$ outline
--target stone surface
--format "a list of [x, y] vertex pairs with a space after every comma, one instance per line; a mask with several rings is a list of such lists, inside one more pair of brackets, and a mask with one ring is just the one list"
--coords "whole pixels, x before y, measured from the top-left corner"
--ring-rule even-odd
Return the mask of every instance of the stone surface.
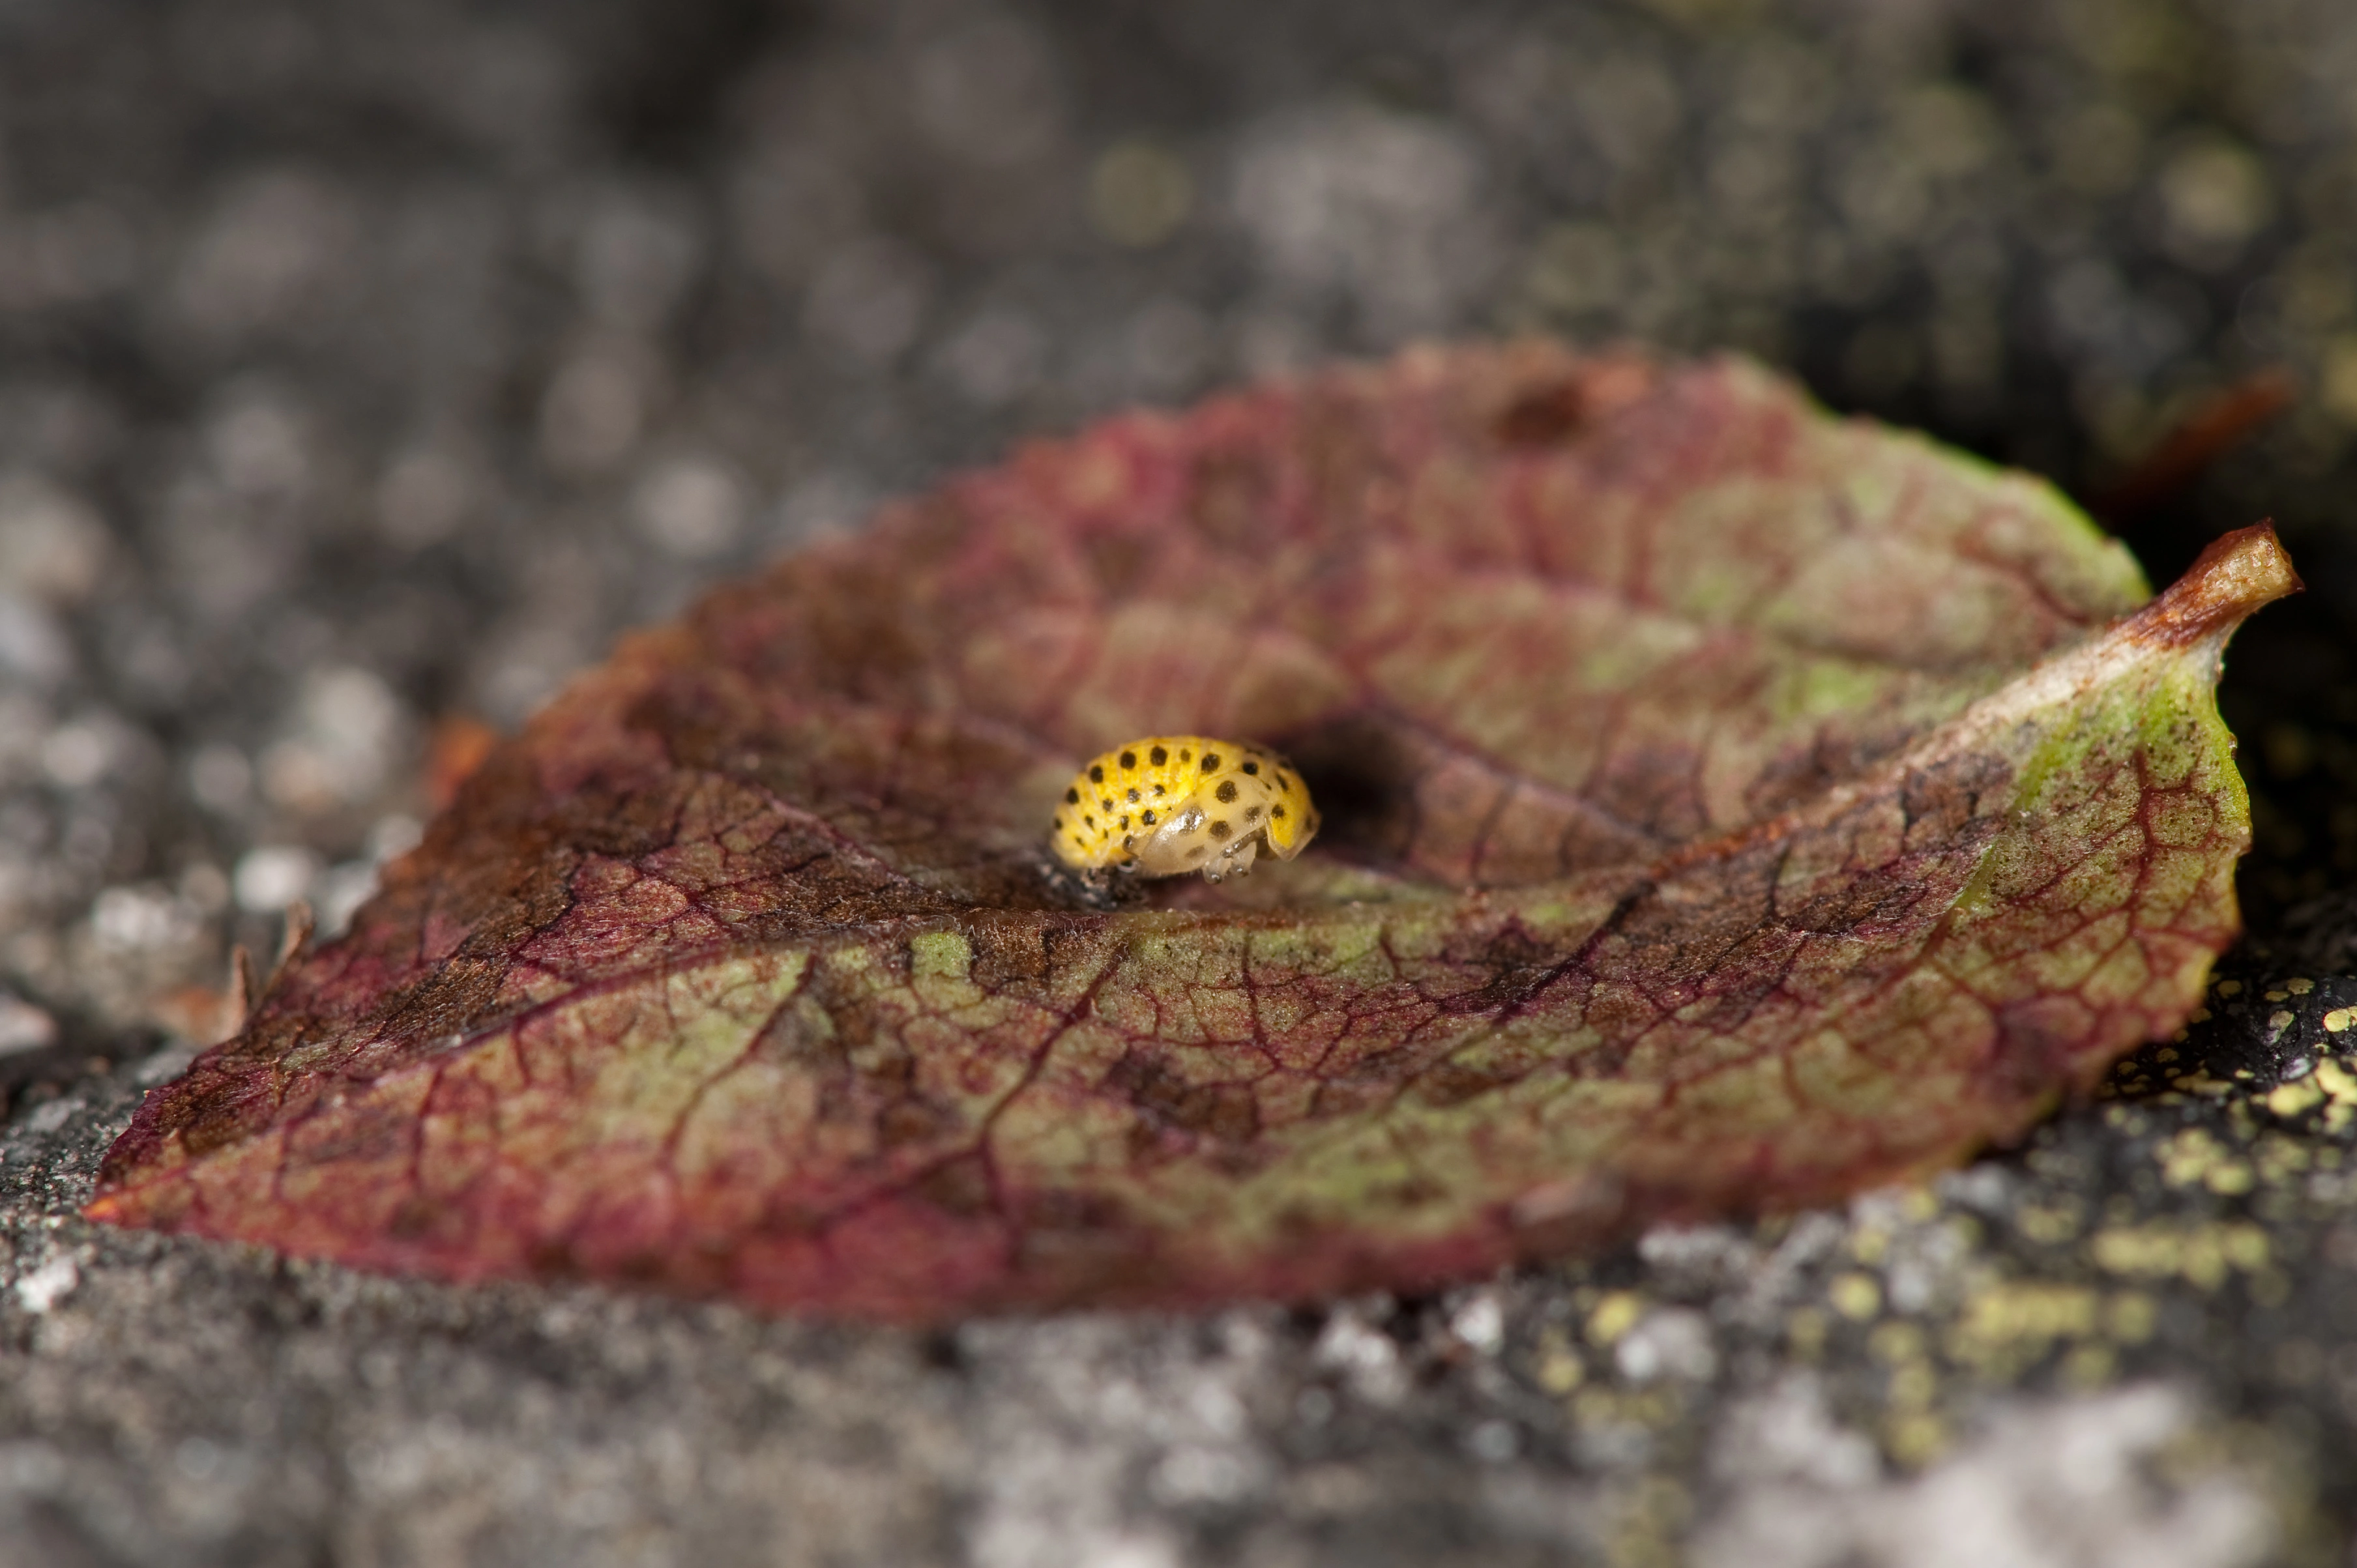
[[[211, 1], [128, 10], [21, 0], [0, 27], [0, 1563], [1189, 1563], [2345, 1562], [2357, 1432], [2357, 1079], [2337, 1055], [2357, 1018], [2357, 687], [2339, 630], [2357, 606], [2344, 519], [2357, 435], [2357, 201], [2351, 199], [2357, 20], [2333, 0], [1421, 5], [517, 4]], [[2201, 478], [2121, 521], [2151, 578], [2169, 581], [2212, 535], [2272, 513], [2311, 588], [2238, 641], [2226, 682], [2259, 835], [2242, 883], [2253, 929], [2201, 1021], [2010, 1151], [1935, 1185], [1753, 1226], [1662, 1232], [1597, 1263], [1526, 1270], [1446, 1297], [1178, 1318], [996, 1320], [934, 1336], [828, 1328], [583, 1291], [442, 1288], [87, 1226], [76, 1217], [106, 1144], [210, 1027], [231, 940], [269, 950], [288, 897], [347, 916], [485, 723], [511, 726], [631, 621], [1027, 434], [1329, 355], [1521, 327], [1759, 352], [1834, 403], [1912, 423], [2098, 497], [2204, 400], [2268, 364], [2295, 371], [2296, 406]]]

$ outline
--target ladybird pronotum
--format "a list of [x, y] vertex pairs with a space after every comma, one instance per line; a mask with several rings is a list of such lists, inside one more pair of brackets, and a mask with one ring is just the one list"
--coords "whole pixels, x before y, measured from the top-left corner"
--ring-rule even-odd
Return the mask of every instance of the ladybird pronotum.
[[1196, 736], [1153, 736], [1116, 746], [1093, 759], [1075, 775], [1056, 811], [1050, 832], [1053, 850], [1064, 864], [1087, 873], [1116, 868], [1147, 877], [1200, 873], [1211, 882], [1248, 873], [1261, 854], [1289, 862], [1317, 832], [1320, 820], [1299, 774], [1285, 757], [1251, 743]]

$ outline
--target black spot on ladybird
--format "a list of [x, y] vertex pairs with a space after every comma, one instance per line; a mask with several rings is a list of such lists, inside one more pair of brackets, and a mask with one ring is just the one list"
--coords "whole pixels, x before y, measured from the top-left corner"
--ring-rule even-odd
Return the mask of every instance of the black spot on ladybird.
[[1068, 804], [1076, 805], [1080, 803], [1080, 796], [1076, 787], [1068, 789], [1065, 799]]
[[1178, 759], [1182, 764], [1190, 760], [1192, 755], [1189, 749], [1182, 748], [1178, 755]]
[[1294, 787], [1291, 781], [1281, 770], [1275, 776], [1279, 789], [1290, 792]]
[[1133, 751], [1125, 750], [1119, 754], [1118, 764], [1124, 770], [1134, 770], [1136, 766], [1135, 755]]
[[1216, 770], [1220, 765], [1220, 758], [1217, 753], [1206, 752], [1201, 758], [1200, 767], [1203, 771], [1210, 772]]
[[1141, 800], [1140, 791], [1135, 787], [1126, 791], [1126, 799], [1133, 803], [1137, 802]]
[[1286, 814], [1285, 806], [1278, 805], [1272, 808], [1270, 813], [1272, 821], [1284, 818]]
[[1198, 845], [1189, 852], [1189, 860], [1201, 860], [1207, 853], [1205, 846]]
[[1104, 771], [1101, 763], [1090, 767], [1089, 775], [1091, 781], [1100, 783], [1103, 782]]
[[1125, 829], [1128, 828], [1130, 822], [1130, 817], [1125, 814], [1119, 819], [1119, 825]]
[[1101, 801], [1101, 809], [1107, 812], [1111, 812], [1114, 809], [1114, 802], [1112, 799], [1106, 798]]
[[1157, 746], [1149, 750], [1148, 759], [1151, 766], [1157, 768], [1167, 765], [1168, 755], [1167, 748]]
[[1152, 787], [1152, 793], [1158, 798], [1166, 793], [1164, 786], [1157, 784]]
[[1247, 760], [1242, 766], [1242, 770], [1244, 774], [1255, 776], [1259, 773], [1259, 763], [1255, 760]]
[[1247, 823], [1257, 821], [1261, 814], [1263, 809], [1256, 804], [1248, 808], [1244, 814], [1244, 819]]
[[1219, 784], [1215, 792], [1217, 800], [1222, 803], [1232, 802], [1236, 799], [1238, 791], [1235, 782], [1232, 779], [1225, 779]]
[[1144, 812], [1141, 817], [1142, 825], [1150, 826], [1154, 825], [1157, 820], [1156, 813], [1150, 810]]
[[1097, 824], [1093, 816], [1089, 816], [1084, 818], [1084, 822], [1086, 826], [1091, 829], [1094, 829]]
[[1232, 836], [1232, 830], [1230, 823], [1223, 820], [1215, 820], [1209, 824], [1208, 832], [1211, 839], [1217, 842], [1224, 841]]

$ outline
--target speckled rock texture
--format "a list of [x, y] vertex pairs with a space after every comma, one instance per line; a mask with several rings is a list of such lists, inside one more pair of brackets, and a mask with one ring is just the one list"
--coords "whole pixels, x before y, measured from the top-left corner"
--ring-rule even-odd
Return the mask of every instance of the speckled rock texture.
[[[2357, 607], [2357, 13], [2337, 0], [1629, 0], [1626, 4], [974, 5], [953, 0], [81, 3], [11, 0], [0, 38], [0, 1568], [92, 1564], [1191, 1563], [2345, 1564], [2357, 1466], [2357, 680], [2344, 628]], [[1522, 328], [1748, 351], [1797, 372], [1827, 403], [1909, 423], [2099, 499], [2207, 400], [2272, 366], [2297, 379], [2292, 408], [2204, 473], [2115, 520], [2155, 581], [2169, 581], [2215, 533], [2272, 514], [2311, 590], [2245, 631], [2226, 677], [2259, 843], [2241, 882], [2251, 929], [2185, 1038], [2151, 1047], [2026, 1142], [1937, 1183], [1755, 1225], [1658, 1230], [1608, 1258], [1520, 1271], [1446, 1296], [1178, 1317], [1001, 1318], [931, 1334], [828, 1326], [579, 1289], [450, 1289], [88, 1225], [77, 1216], [105, 1146], [214, 1025], [230, 943], [270, 950], [290, 899], [345, 921], [487, 725], [511, 727], [629, 624], [1027, 435], [1332, 356]]]

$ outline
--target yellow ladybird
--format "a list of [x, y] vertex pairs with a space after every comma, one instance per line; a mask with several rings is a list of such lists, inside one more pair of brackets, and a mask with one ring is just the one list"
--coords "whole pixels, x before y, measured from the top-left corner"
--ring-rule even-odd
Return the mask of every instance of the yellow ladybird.
[[1319, 818], [1297, 773], [1283, 757], [1252, 744], [1196, 736], [1156, 736], [1127, 743], [1095, 758], [1076, 775], [1051, 824], [1052, 844], [1060, 860], [1079, 870], [1123, 869], [1150, 877], [1199, 872], [1214, 884], [1228, 875], [1247, 874], [1261, 853], [1289, 862], [1318, 832]]

